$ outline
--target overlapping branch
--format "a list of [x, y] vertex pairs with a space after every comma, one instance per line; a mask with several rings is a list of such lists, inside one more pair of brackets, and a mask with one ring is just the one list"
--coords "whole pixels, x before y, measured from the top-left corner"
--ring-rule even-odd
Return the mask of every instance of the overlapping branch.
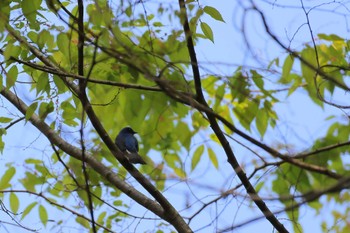
[[[160, 206], [156, 205], [157, 212], [156, 214], [173, 225], [179, 232], [193, 232], [176, 210], [170, 203], [152, 183], [136, 169], [118, 149], [102, 125], [95, 113], [86, 95], [83, 95], [80, 88], [71, 81], [66, 78], [61, 76], [61, 77], [64, 82], [75, 95], [79, 96], [85, 111], [96, 131], [100, 136], [102, 140], [116, 158], [137, 181], [156, 199]], [[61, 68], [56, 66], [54, 62], [50, 61], [44, 54], [27, 41], [13, 29], [9, 24], [5, 26], [11, 36], [24, 46], [28, 48], [31, 52], [47, 66], [56, 71], [61, 71], [65, 72]], [[156, 203], [142, 195], [143, 200], [138, 199], [137, 202], [141, 201], [145, 207], [153, 212], [154, 208], [149, 208]], [[1, 94], [7, 97], [11, 97], [11, 92], [2, 87]], [[9, 101], [18, 108], [24, 104], [16, 104], [14, 100]], [[34, 121], [31, 117], [31, 122], [35, 125], [39, 119], [38, 116]], [[36, 127], [49, 138], [50, 135], [44, 133], [41, 128]], [[49, 139], [54, 144], [61, 146], [60, 144]], [[21, 109], [21, 113], [25, 114], [26, 109]], [[86, 156], [86, 162], [89, 162], [89, 156]], [[108, 168], [105, 172], [111, 172]], [[159, 210], [159, 206], [162, 210], [160, 214]], [[62, 148], [67, 154], [72, 154], [67, 152]], [[43, 121], [41, 124], [45, 124]]]
[[[278, 219], [274, 215], [259, 196], [247, 177], [245, 173], [239, 164], [233, 152], [231, 147], [220, 127], [218, 123], [215, 115], [208, 112], [206, 112], [206, 115], [209, 120], [211, 127], [218, 138], [225, 152], [229, 162], [234, 170], [237, 174], [242, 183], [246, 189], [248, 194], [252, 197], [257, 197], [253, 199], [253, 200], [260, 210], [265, 216], [270, 223], [280, 232], [289, 232]], [[209, 107], [206, 101], [202, 92], [201, 83], [201, 79], [196, 56], [195, 49], [193, 44], [192, 33], [189, 27], [186, 6], [184, 0], [179, 0], [179, 3], [181, 11], [181, 15], [183, 22], [184, 32], [186, 37], [188, 50], [190, 55], [193, 74], [195, 85], [196, 93], [196, 97], [197, 101], [206, 107], [210, 108]]]

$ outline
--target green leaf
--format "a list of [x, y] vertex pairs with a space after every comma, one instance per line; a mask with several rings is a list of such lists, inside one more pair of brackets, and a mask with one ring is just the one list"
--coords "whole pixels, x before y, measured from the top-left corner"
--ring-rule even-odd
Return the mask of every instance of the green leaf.
[[9, 5], [10, 5], [11, 1], [6, 1], [2, 0], [1, 2], [0, 0], [0, 12], [1, 16], [0, 25], [0, 31], [2, 32], [4, 30], [5, 26], [5, 24], [8, 24], [10, 12], [11, 9]]
[[254, 70], [251, 70], [252, 78], [253, 81], [257, 87], [261, 90], [265, 90], [264, 87], [264, 83], [263, 76], [259, 74], [259, 73]]
[[212, 17], [213, 19], [223, 22], [225, 22], [223, 18], [222, 17], [221, 13], [215, 8], [210, 6], [205, 6], [207, 7], [203, 7], [205, 8], [203, 9], [205, 13]]
[[258, 193], [265, 184], [265, 182], [263, 181], [261, 182], [259, 182], [255, 187], [256, 192]]
[[48, 77], [48, 73], [44, 72], [42, 72], [39, 77], [36, 84], [36, 93], [37, 97], [41, 92], [44, 92], [49, 93], [50, 91], [50, 86]]
[[[305, 80], [307, 84], [305, 87], [309, 94], [309, 96], [314, 102], [322, 107], [323, 107], [323, 103], [318, 97], [319, 93], [320, 94], [324, 97], [324, 89], [322, 88], [317, 88], [315, 85], [315, 77], [317, 79], [316, 75], [316, 71], [310, 68], [302, 62], [301, 61], [301, 66], [302, 76]], [[308, 47], [302, 51], [301, 54], [302, 58], [316, 68], [317, 66], [317, 60], [314, 49], [312, 48]], [[319, 92], [317, 95], [316, 91]], [[320, 87], [324, 87], [323, 85]]]
[[0, 190], [3, 190], [8, 188], [11, 187], [11, 184], [9, 183], [12, 178], [16, 172], [16, 169], [13, 167], [11, 167], [7, 169], [5, 173], [1, 178], [0, 183]]
[[216, 169], [218, 169], [218, 165], [219, 167], [217, 157], [213, 150], [210, 148], [208, 148], [208, 152], [209, 158], [212, 163]]
[[24, 161], [28, 164], [42, 164], [43, 163], [42, 160], [31, 158], [29, 158]]
[[174, 170], [175, 174], [179, 176], [179, 177], [183, 179], [184, 178], [186, 178], [186, 174], [185, 171], [184, 171], [180, 168], [175, 167]]
[[20, 56], [21, 51], [21, 47], [19, 46], [13, 45], [12, 43], [8, 43], [5, 48], [4, 55], [3, 53], [5, 60], [7, 60], [11, 58], [11, 57], [18, 58], [19, 54]]
[[8, 72], [7, 75], [6, 82], [6, 86], [8, 89], [12, 87], [15, 83], [17, 79], [18, 75], [18, 71], [17, 66], [12, 66]]
[[70, 42], [67, 35], [64, 33], [60, 33], [59, 35], [58, 33], [57, 40], [57, 45], [60, 51], [63, 55], [67, 57], [67, 55], [68, 57], [70, 53], [69, 50], [69, 46], [67, 46], [71, 43]]
[[41, 119], [45, 119], [49, 113], [50, 113], [54, 111], [54, 105], [52, 101], [51, 101], [48, 103], [43, 102], [40, 104], [39, 111], [39, 116]]
[[38, 39], [37, 43], [39, 47], [43, 48], [46, 45], [48, 49], [52, 49], [55, 46], [53, 34], [52, 36], [49, 31], [45, 30], [42, 30], [38, 35]]
[[289, 76], [290, 76], [290, 73], [293, 66], [294, 61], [294, 57], [289, 55], [288, 55], [285, 60], [283, 65], [282, 72], [282, 76], [280, 80], [281, 83], [284, 84], [289, 83], [291, 80]]
[[182, 132], [178, 134], [178, 139], [184, 147], [188, 150], [189, 150], [191, 142], [192, 136], [192, 134], [188, 126], [188, 125], [181, 121], [180, 121], [177, 126], [176, 129], [177, 132]]
[[4, 117], [0, 117], [0, 122], [3, 123], [7, 123], [11, 121], [12, 119], [13, 118]]
[[39, 211], [39, 217], [41, 221], [44, 225], [45, 227], [46, 225], [48, 220], [48, 216], [47, 211], [43, 205], [40, 205], [38, 209]]
[[77, 217], [76, 220], [76, 222], [83, 226], [84, 228], [89, 229], [90, 229], [90, 223], [86, 220], [80, 217]]
[[200, 25], [203, 32], [206, 37], [214, 43], [213, 33], [212, 30], [208, 24], [204, 22], [201, 22]]
[[104, 218], [106, 217], [107, 212], [105, 211], [103, 211], [99, 216], [97, 219], [97, 222], [101, 224], [105, 223], [104, 222]]
[[155, 27], [160, 27], [165, 26], [160, 22], [154, 22], [153, 25]]
[[202, 145], [198, 147], [195, 151], [192, 158], [191, 166], [191, 170], [193, 171], [197, 165], [200, 160], [201, 157], [204, 151], [204, 145]]
[[268, 123], [268, 117], [267, 110], [265, 109], [259, 109], [259, 110], [256, 115], [256, 125], [259, 132], [262, 137], [263, 137], [267, 129]]
[[19, 206], [19, 200], [17, 196], [14, 192], [11, 192], [10, 195], [9, 199], [10, 203], [10, 207], [12, 212], [16, 214], [18, 212]]
[[214, 111], [215, 110], [219, 107], [221, 106], [222, 102], [222, 100], [224, 97], [226, 89], [226, 85], [225, 83], [221, 85], [215, 90], [215, 103], [213, 107]]
[[21, 220], [25, 218], [24, 217], [28, 215], [33, 208], [37, 205], [37, 202], [34, 202], [32, 203], [26, 207], [22, 213]]
[[75, 122], [75, 119], [78, 118], [77, 112], [77, 108], [72, 105], [69, 101], [65, 101], [61, 103], [61, 107], [63, 111], [62, 116], [64, 120], [64, 123], [71, 126], [77, 126], [78, 124], [79, 123]]
[[29, 120], [30, 118], [33, 114], [37, 108], [38, 102], [34, 102], [34, 103], [30, 105], [27, 109], [25, 116], [26, 120]]
[[300, 87], [302, 83], [302, 79], [299, 75], [295, 74], [290, 74], [289, 76], [291, 80], [294, 80], [294, 83], [293, 84], [288, 91], [288, 96], [290, 96], [296, 89]]
[[42, 1], [40, 0], [23, 0], [22, 2], [21, 0], [21, 5], [22, 11], [24, 15], [28, 20], [30, 24], [31, 28], [38, 29], [39, 25], [36, 21], [37, 11], [40, 7]]
[[4, 149], [5, 144], [4, 143], [2, 139], [2, 135], [0, 133], [0, 154], [2, 154]]
[[68, 90], [68, 89], [61, 78], [56, 75], [54, 75], [53, 78], [53, 80], [58, 90], [59, 95], [60, 94], [63, 93]]
[[39, 184], [42, 185], [45, 181], [46, 183], [46, 178], [41, 176], [36, 175], [38, 174], [33, 174], [29, 172], [25, 172], [25, 174], [24, 178], [20, 179], [20, 181], [25, 188], [26, 189], [30, 191], [36, 192], [35, 186]]
[[32, 42], [37, 43], [38, 37], [38, 33], [34, 32], [35, 31], [32, 31], [28, 32], [27, 36], [28, 36], [31, 41], [32, 39]]
[[345, 41], [344, 38], [341, 37], [337, 35], [333, 34], [328, 35], [324, 34], [318, 34], [319, 39], [321, 39], [331, 41]]
[[0, 136], [5, 135], [6, 135], [7, 132], [5, 128], [0, 128]]

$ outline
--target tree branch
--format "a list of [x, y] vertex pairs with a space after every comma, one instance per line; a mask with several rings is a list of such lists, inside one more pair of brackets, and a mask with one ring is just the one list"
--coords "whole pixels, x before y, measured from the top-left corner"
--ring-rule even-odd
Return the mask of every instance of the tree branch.
[[[241, 167], [240, 166], [230, 146], [230, 145], [219, 126], [215, 115], [209, 112], [205, 112], [208, 118], [212, 129], [218, 138], [227, 156], [229, 162], [243, 184], [249, 195], [253, 197], [258, 197], [253, 200], [263, 214], [264, 214], [266, 218], [279, 232], [284, 233], [289, 231], [283, 226], [269, 209], [261, 198], [260, 198]], [[195, 82], [197, 98], [198, 102], [205, 106], [209, 108], [209, 107], [203, 95], [201, 85], [200, 78], [200, 74], [197, 61], [191, 32], [188, 23], [188, 19], [186, 10], [186, 6], [184, 0], [179, 0], [179, 4], [183, 22], [184, 32], [186, 36], [188, 50], [190, 55], [193, 74]]]
[[[156, 202], [150, 199], [140, 192], [124, 181], [116, 174], [109, 168], [104, 165], [96, 159], [90, 154], [86, 153], [85, 157], [85, 161], [97, 172], [108, 181], [112, 184], [118, 189], [134, 200], [160, 217], [164, 219], [164, 211], [162, 207]], [[82, 151], [68, 143], [59, 136], [58, 136], [56, 132], [47, 125], [44, 121], [40, 119], [38, 115], [34, 114], [28, 119], [40, 132], [44, 134], [51, 143], [58, 146], [62, 150], [66, 153], [75, 158], [82, 161]], [[10, 102], [24, 115], [27, 112], [28, 106], [13, 93], [1, 86], [0, 94], [6, 98]]]
[[[95, 223], [94, 214], [94, 210], [92, 198], [90, 189], [89, 178], [86, 168], [85, 160], [86, 150], [84, 140], [84, 131], [85, 113], [83, 110], [81, 114], [80, 139], [82, 154], [82, 168], [84, 176], [85, 186], [85, 190], [87, 195], [88, 203], [88, 209], [90, 213], [91, 220], [92, 230], [95, 233], [97, 232]], [[78, 17], [77, 21], [79, 33], [78, 36], [78, 73], [80, 76], [84, 76], [84, 35], [83, 37], [84, 31], [84, 6], [82, 0], [77, 0], [78, 8]], [[79, 79], [79, 96], [86, 95], [85, 89], [87, 84], [87, 79]], [[84, 104], [83, 100], [82, 102], [83, 106]]]
[[[104, 142], [111, 152], [129, 173], [152, 195], [158, 202], [163, 208], [162, 214], [158, 215], [170, 223], [180, 232], [193, 232], [176, 210], [170, 203], [161, 193], [150, 181], [149, 179], [144, 176], [130, 163], [123, 153], [121, 153], [108, 134], [100, 122], [86, 96], [81, 94], [80, 89], [71, 81], [64, 77], [61, 77], [73, 93], [77, 94], [77, 96], [81, 97], [80, 101], [83, 103], [83, 107], [96, 131]], [[57, 71], [62, 70], [58, 67], [36, 48], [33, 46], [7, 24], [5, 26], [10, 35], [14, 37], [18, 41], [25, 46], [38, 58], [46, 65]], [[4, 95], [8, 94], [8, 91], [4, 89], [0, 92]], [[147, 204], [151, 203], [147, 197]], [[150, 206], [146, 204], [145, 208], [150, 208]], [[52, 142], [57, 145], [59, 144]], [[86, 161], [88, 161], [88, 157]]]
[[323, 71], [318, 67], [316, 67], [297, 53], [285, 45], [278, 39], [276, 35], [272, 33], [268, 25], [265, 17], [262, 11], [251, 1], [253, 8], [260, 16], [262, 20], [265, 30], [270, 37], [279, 45], [294, 57], [295, 57], [301, 61], [304, 65], [313, 70], [317, 74], [321, 76], [325, 79], [332, 82], [338, 86], [339, 87], [346, 91], [350, 91], [350, 87], [347, 86], [347, 85], [340, 82]]

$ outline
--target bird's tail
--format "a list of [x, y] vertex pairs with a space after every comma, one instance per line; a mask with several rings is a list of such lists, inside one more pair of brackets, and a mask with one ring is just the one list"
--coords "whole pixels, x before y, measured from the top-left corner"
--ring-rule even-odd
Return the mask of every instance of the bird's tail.
[[130, 163], [137, 164], [146, 164], [146, 163], [138, 153], [134, 152], [129, 154], [128, 153], [127, 157]]

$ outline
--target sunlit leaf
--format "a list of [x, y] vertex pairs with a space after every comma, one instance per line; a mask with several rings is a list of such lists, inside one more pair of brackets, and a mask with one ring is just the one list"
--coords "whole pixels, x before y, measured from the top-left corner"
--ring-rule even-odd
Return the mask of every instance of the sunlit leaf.
[[28, 20], [32, 28], [37, 29], [39, 28], [39, 25], [36, 20], [37, 12], [41, 4], [42, 0], [23, 0], [22, 2], [21, 0], [21, 5], [23, 13]]
[[216, 89], [215, 94], [215, 103], [213, 109], [217, 109], [222, 103], [221, 101], [223, 100], [225, 94], [226, 84], [223, 84], [221, 85]]
[[4, 117], [0, 117], [0, 122], [3, 123], [7, 123], [12, 121], [12, 118]]
[[80, 224], [82, 226], [87, 229], [90, 229], [90, 223], [86, 220], [80, 217], [76, 217], [76, 222]]
[[180, 178], [186, 178], [186, 174], [185, 171], [181, 170], [183, 169], [178, 168], [174, 168], [174, 171], [176, 175]]
[[25, 116], [26, 120], [29, 120], [30, 118], [33, 114], [37, 108], [38, 104], [38, 102], [34, 102], [34, 103], [30, 105], [27, 109]]
[[212, 163], [217, 170], [219, 166], [216, 154], [214, 152], [211, 148], [208, 148], [208, 152], [209, 158]]
[[50, 93], [50, 86], [49, 82], [48, 75], [46, 72], [42, 72], [39, 77], [35, 86], [36, 88], [37, 97], [40, 93], [44, 92], [49, 93]]
[[49, 114], [54, 111], [54, 106], [52, 101], [48, 102], [50, 103], [43, 102], [40, 104], [39, 109], [39, 116], [41, 119], [45, 119], [47, 116]]
[[201, 22], [200, 25], [203, 32], [206, 37], [214, 43], [214, 37], [213, 32], [209, 25], [207, 23], [203, 22]]
[[34, 202], [30, 204], [23, 210], [21, 217], [21, 220], [25, 218], [38, 203], [36, 202]]
[[12, 87], [15, 83], [17, 79], [18, 75], [18, 71], [17, 66], [12, 66], [8, 72], [7, 75], [6, 82], [6, 86], [8, 89]]
[[105, 216], [106, 218], [107, 213], [108, 212], [104, 211], [98, 216], [97, 221], [98, 223], [103, 224], [104, 222]]
[[262, 137], [263, 137], [267, 129], [268, 123], [268, 117], [267, 110], [265, 109], [259, 109], [259, 110], [256, 115], [256, 125], [259, 132]]
[[13, 177], [16, 172], [16, 169], [14, 167], [10, 167], [5, 171], [4, 175], [2, 175], [0, 182], [0, 190], [4, 190], [10, 187], [11, 187], [10, 181]]
[[215, 8], [210, 6], [205, 6], [203, 10], [204, 10], [205, 13], [209, 15], [214, 19], [220, 21], [225, 22], [222, 17], [221, 13]]
[[7, 60], [11, 58], [11, 57], [18, 58], [19, 54], [20, 56], [21, 51], [21, 47], [13, 44], [11, 43], [10, 43], [6, 45], [5, 50], [3, 54], [5, 59]]
[[195, 151], [192, 157], [191, 167], [191, 171], [192, 169], [193, 171], [199, 162], [202, 155], [204, 151], [204, 145], [200, 145]]
[[290, 73], [293, 66], [294, 61], [294, 57], [291, 56], [287, 56], [284, 62], [282, 70], [282, 76], [280, 80], [281, 83], [285, 84], [290, 82], [291, 81], [290, 77]]
[[344, 38], [340, 37], [339, 35], [333, 34], [328, 35], [326, 34], [321, 34], [323, 33], [317, 35], [319, 38], [320, 39], [332, 41], [344, 41]]
[[19, 208], [19, 200], [17, 196], [14, 192], [11, 192], [9, 198], [11, 211], [14, 213], [17, 213]]
[[46, 226], [48, 219], [48, 214], [46, 208], [42, 205], [40, 205], [38, 209], [39, 213], [39, 217], [41, 221], [44, 225], [45, 226]]

